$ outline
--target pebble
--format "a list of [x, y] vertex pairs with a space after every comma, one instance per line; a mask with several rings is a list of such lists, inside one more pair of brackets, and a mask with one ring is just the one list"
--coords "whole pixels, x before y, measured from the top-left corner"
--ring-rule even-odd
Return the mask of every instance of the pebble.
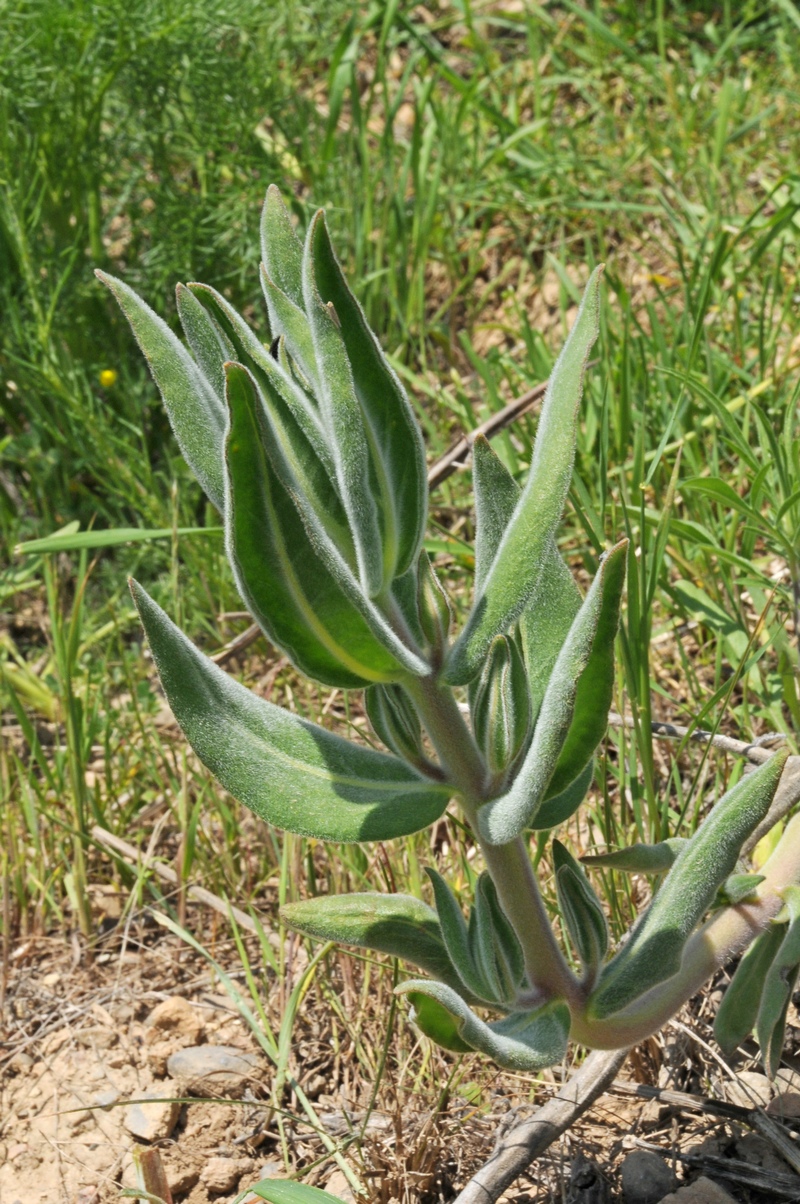
[[623, 1198], [626, 1204], [657, 1204], [678, 1186], [676, 1176], [662, 1157], [649, 1151], [637, 1150], [626, 1157], [621, 1166], [621, 1179]]
[[247, 1159], [237, 1159], [217, 1156], [208, 1160], [200, 1174], [200, 1181], [211, 1194], [222, 1194], [232, 1191], [238, 1184], [239, 1180], [250, 1168], [253, 1164]]
[[737, 1081], [726, 1083], [726, 1094], [730, 1103], [749, 1109], [759, 1106], [764, 1107], [768, 1105], [772, 1096], [772, 1086], [769, 1080], [764, 1074], [754, 1071], [740, 1071], [737, 1075]]
[[249, 1082], [257, 1077], [261, 1064], [258, 1056], [233, 1046], [202, 1045], [189, 1047], [175, 1052], [167, 1060], [167, 1071], [171, 1078], [179, 1080], [187, 1094], [211, 1098], [240, 1098]]
[[145, 1044], [151, 1044], [164, 1039], [166, 1035], [182, 1037], [196, 1044], [203, 1032], [204, 1022], [184, 997], [172, 996], [158, 1004], [145, 1020]]
[[737, 1204], [732, 1196], [715, 1182], [703, 1176], [660, 1200], [660, 1204]]
[[348, 1180], [343, 1171], [337, 1169], [332, 1174], [324, 1185], [324, 1190], [336, 1198], [345, 1202], [345, 1204], [356, 1204], [356, 1197]]
[[124, 1125], [132, 1135], [146, 1142], [153, 1142], [169, 1138], [177, 1122], [180, 1111], [180, 1104], [176, 1101], [171, 1101], [163, 1098], [177, 1093], [173, 1084], [166, 1082], [161, 1091], [143, 1094], [139, 1099], [133, 1100], [124, 1110]]
[[782, 1068], [777, 1071], [774, 1084], [777, 1094], [767, 1107], [768, 1114], [787, 1119], [797, 1119], [800, 1115], [800, 1074], [788, 1068]]

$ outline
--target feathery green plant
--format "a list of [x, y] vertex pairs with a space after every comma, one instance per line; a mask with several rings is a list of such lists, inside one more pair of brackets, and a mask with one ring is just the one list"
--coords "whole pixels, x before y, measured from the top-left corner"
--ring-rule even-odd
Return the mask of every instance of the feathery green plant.
[[[780, 1051], [789, 987], [799, 963], [800, 844], [794, 819], [760, 877], [736, 874], [741, 847], [770, 807], [786, 758], [779, 752], [723, 795], [691, 840], [634, 848], [610, 862], [620, 868], [665, 873], [660, 889], [623, 944], [611, 952], [604, 910], [584, 869], [556, 839], [552, 853], [562, 930], [574, 948], [577, 973], [551, 926], [528, 851], [527, 833], [555, 828], [576, 812], [589, 787], [612, 696], [615, 636], [629, 552], [626, 540], [607, 551], [584, 598], [557, 550], [556, 537], [571, 480], [584, 369], [599, 328], [601, 267], [592, 273], [574, 325], [550, 377], [526, 483], [521, 491], [484, 439], [475, 442], [473, 468], [476, 510], [475, 597], [461, 632], [453, 639], [451, 604], [422, 546], [428, 510], [423, 440], [406, 396], [345, 279], [319, 211], [301, 244], [275, 187], [269, 189], [263, 213], [261, 274], [271, 338], [264, 344], [220, 293], [205, 285], [178, 286], [178, 307], [189, 350], [127, 285], [99, 272], [124, 311], [156, 379], [183, 455], [224, 520], [228, 553], [243, 600], [267, 636], [306, 675], [337, 688], [366, 690], [366, 711], [387, 753], [353, 744], [252, 694], [201, 654], [136, 582], [131, 585], [167, 698], [192, 748], [230, 793], [272, 825], [331, 842], [389, 840], [430, 826], [455, 799], [481, 850], [485, 866], [468, 921], [446, 881], [429, 869], [436, 909], [411, 896], [371, 893], [317, 898], [283, 907], [284, 920], [303, 934], [400, 956], [430, 976], [402, 982], [419, 1028], [448, 1050], [480, 1050], [505, 1067], [533, 1071], [560, 1061], [570, 1037], [595, 1048], [625, 1047], [654, 1031], [721, 965], [759, 936], [743, 966], [758, 963], [758, 979], [736, 980], [718, 1027], [723, 1042], [755, 1026], [771, 1071]], [[469, 687], [469, 724], [457, 691]]]

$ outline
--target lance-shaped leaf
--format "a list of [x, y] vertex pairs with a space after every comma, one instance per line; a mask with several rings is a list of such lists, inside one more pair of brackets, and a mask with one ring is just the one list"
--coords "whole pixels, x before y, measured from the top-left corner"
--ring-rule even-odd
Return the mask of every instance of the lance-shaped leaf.
[[297, 363], [314, 392], [318, 394], [321, 387], [311, 326], [304, 310], [294, 303], [274, 282], [262, 263], [260, 273], [262, 289], [267, 305], [271, 329], [278, 335], [283, 337], [290, 354]]
[[276, 394], [315, 451], [332, 481], [335, 477], [333, 458], [327, 439], [319, 410], [287, 369], [269, 353], [246, 322], [221, 294], [207, 285], [192, 283], [186, 286], [218, 325], [233, 348], [233, 354], [226, 358], [244, 364], [270, 397]]
[[128, 320], [160, 392], [181, 452], [207, 496], [221, 513], [224, 508], [223, 442], [226, 424], [226, 412], [223, 402], [186, 349], [161, 318], [131, 289], [121, 281], [98, 270], [95, 275], [110, 289]]
[[496, 998], [490, 985], [485, 980], [477, 963], [468, 927], [458, 902], [448, 884], [432, 867], [426, 867], [426, 871], [432, 884], [441, 933], [451, 961], [467, 991], [477, 998], [489, 1002], [494, 1002]]
[[446, 677], [453, 685], [468, 682], [479, 669], [495, 635], [508, 630], [533, 598], [566, 501], [574, 459], [577, 417], [586, 362], [599, 328], [599, 284], [601, 271], [598, 267], [591, 276], [576, 321], [550, 377], [538, 427], [531, 466], [526, 485], [489, 568], [464, 629], [447, 662]]
[[420, 429], [404, 389], [367, 322], [363, 310], [348, 285], [331, 243], [323, 214], [318, 214], [312, 223], [308, 237], [317, 290], [325, 304], [332, 303], [341, 325], [341, 336], [352, 370], [355, 391], [363, 416], [379, 487], [386, 580], [405, 573], [417, 560], [427, 521], [427, 477], [424, 449]]
[[290, 216], [277, 187], [271, 184], [267, 191], [261, 217], [261, 246], [263, 262], [270, 276], [285, 295], [300, 309], [304, 306], [302, 276], [303, 246], [295, 231]]
[[560, 841], [554, 840], [552, 845], [559, 909], [579, 957], [587, 972], [596, 973], [605, 957], [608, 947], [608, 928], [603, 908], [582, 868]]
[[779, 1066], [783, 1047], [787, 1013], [800, 967], [800, 886], [790, 886], [781, 892], [788, 914], [788, 925], [777, 953], [765, 975], [755, 1028], [765, 1071], [769, 1078], [773, 1079]]
[[629, 847], [600, 854], [587, 855], [581, 858], [582, 863], [586, 866], [608, 868], [618, 871], [654, 875], [664, 873], [672, 867], [679, 853], [688, 843], [688, 839], [675, 837], [653, 844], [635, 844]]
[[594, 759], [592, 758], [579, 776], [560, 794], [545, 799], [530, 826], [535, 830], [546, 830], [556, 827], [573, 815], [583, 801], [592, 783], [594, 772]]
[[602, 1019], [624, 1008], [638, 996], [679, 971], [686, 940], [713, 901], [718, 888], [735, 868], [743, 843], [768, 811], [789, 752], [784, 750], [777, 753], [723, 796], [676, 859], [661, 888], [621, 951], [608, 965], [588, 1003], [589, 1016]]
[[728, 877], [719, 889], [716, 902], [720, 906], [735, 906], [753, 895], [757, 887], [765, 880], [765, 876], [760, 874], [737, 873]]
[[448, 788], [423, 780], [400, 760], [350, 743], [252, 694], [200, 653], [138, 584], [132, 581], [132, 590], [168, 700], [178, 723], [200, 759], [232, 795], [270, 824], [299, 834], [332, 841], [386, 840], [426, 828], [443, 814], [448, 801]]
[[398, 987], [396, 993], [409, 995], [416, 1012], [422, 1014], [421, 1001], [426, 997], [435, 1001], [453, 1017], [457, 1036], [468, 1046], [487, 1055], [504, 1068], [521, 1071], [536, 1071], [560, 1062], [566, 1052], [570, 1023], [569, 1008], [561, 1001], [552, 1001], [534, 1012], [514, 1013], [498, 1021], [487, 1024], [478, 1018], [459, 995], [445, 984], [412, 979]]
[[[264, 463], [273, 469], [305, 530], [305, 535], [298, 529], [297, 559], [299, 568], [307, 576], [311, 574], [310, 588], [324, 592], [333, 582], [361, 617], [374, 638], [393, 659], [406, 670], [416, 675], [426, 675], [430, 667], [415, 651], [405, 645], [373, 602], [366, 597], [349, 564], [330, 534], [331, 526], [336, 524], [340, 509], [334, 496], [324, 502], [327, 509], [327, 522], [319, 516], [304, 486], [311, 482], [309, 463], [301, 483], [297, 478], [295, 469], [303, 466], [302, 438], [298, 430], [290, 431], [291, 422], [287, 413], [282, 417], [276, 412], [277, 398], [272, 396], [273, 408], [269, 409], [250, 375], [239, 366], [234, 369], [238, 388], [250, 394], [249, 406], [257, 417], [266, 458]], [[326, 478], [319, 474], [312, 485], [318, 499], [325, 497]], [[291, 434], [292, 447], [287, 450], [278, 431], [282, 420], [285, 435]], [[259, 531], [242, 532], [244, 538], [257, 539]], [[291, 507], [287, 500], [286, 521], [293, 522]], [[317, 567], [320, 563], [325, 572], [317, 579]], [[400, 675], [392, 670], [383, 681]], [[306, 558], [306, 550], [309, 546], [313, 550]], [[284, 498], [279, 491], [275, 497]]]
[[[316, 278], [314, 258], [315, 231], [322, 218], [321, 210], [313, 220], [308, 233], [303, 258], [303, 283], [305, 307], [311, 330], [319, 380], [319, 401], [333, 454], [339, 491], [346, 509], [356, 549], [361, 584], [368, 597], [374, 597], [389, 586], [396, 561], [396, 545], [388, 531], [385, 548], [376, 497], [384, 498], [384, 486], [379, 477], [380, 466], [371, 453], [370, 440], [355, 388], [353, 367], [350, 363], [337, 316], [329, 310], [320, 294]], [[386, 570], [391, 563], [392, 573]]]
[[226, 524], [228, 551], [242, 598], [270, 639], [307, 675], [331, 685], [350, 689], [402, 676], [401, 664], [379, 641], [317, 555], [296, 506], [275, 473], [266, 450], [266, 420], [251, 377], [244, 367], [228, 364], [227, 373], [230, 425], [226, 448], [229, 488]]
[[218, 323], [206, 310], [190, 289], [179, 283], [175, 291], [178, 312], [184, 332], [197, 364], [219, 398], [224, 402], [225, 392], [224, 363], [237, 357], [234, 347]]
[[[545, 550], [542, 572], [532, 600], [520, 618], [520, 630], [527, 667], [532, 724], [536, 721], [544, 694], [559, 652], [565, 641], [582, 601], [580, 590], [558, 551], [555, 540], [551, 540]], [[519, 500], [521, 490], [483, 435], [473, 443], [473, 473], [476, 521], [475, 552], [475, 592], [479, 594], [485, 577]]]
[[461, 984], [446, 950], [436, 912], [420, 900], [405, 894], [384, 895], [376, 891], [338, 896], [324, 896], [285, 905], [279, 911], [284, 922], [297, 931], [320, 940], [332, 940], [352, 947], [385, 953], [411, 963], [437, 979], [460, 990]]
[[501, 908], [494, 882], [485, 870], [478, 879], [474, 906], [475, 926], [474, 954], [477, 965], [489, 967], [489, 974], [484, 969], [484, 978], [495, 983], [497, 1001], [510, 1003], [515, 999], [524, 979], [524, 955], [518, 939], [510, 922]]
[[[561, 650], [550, 678], [532, 739], [515, 779], [506, 793], [482, 807], [478, 814], [478, 824], [482, 835], [491, 844], [498, 845], [509, 842], [534, 823], [561, 760], [574, 715], [579, 684], [598, 640], [608, 636], [607, 614], [617, 615], [624, 571], [626, 543], [622, 542], [602, 559], [598, 573]], [[576, 777], [592, 757], [594, 745], [586, 745], [581, 764], [559, 790], [552, 791], [558, 795]], [[578, 760], [579, 734], [571, 742], [571, 760]], [[582, 733], [591, 730], [593, 740], [596, 728], [591, 728], [590, 716], [583, 715]]]
[[376, 685], [365, 691], [364, 703], [368, 718], [376, 734], [390, 750], [417, 768], [420, 772], [441, 776], [442, 772], [439, 766], [429, 759], [423, 745], [423, 735], [420, 719], [406, 692], [398, 685]]
[[449, 599], [434, 569], [427, 552], [423, 549], [417, 563], [417, 619], [424, 638], [440, 659], [446, 645], [453, 617]]
[[491, 773], [498, 774], [511, 765], [521, 751], [529, 733], [530, 714], [527, 675], [523, 658], [513, 637], [498, 636], [493, 643], [480, 676], [470, 686], [470, 704], [473, 732]]
[[742, 1041], [747, 1039], [755, 1026], [765, 980], [769, 969], [781, 945], [786, 929], [786, 925], [772, 925], [756, 939], [744, 953], [720, 1004], [714, 1023], [714, 1035], [719, 1045], [726, 1054], [730, 1055]]
[[574, 781], [585, 768], [605, 734], [613, 693], [614, 669], [614, 648], [626, 571], [627, 541], [622, 541], [608, 556], [601, 569], [604, 577], [602, 599], [588, 660], [577, 682], [570, 725], [553, 774], [544, 798], [560, 794]]

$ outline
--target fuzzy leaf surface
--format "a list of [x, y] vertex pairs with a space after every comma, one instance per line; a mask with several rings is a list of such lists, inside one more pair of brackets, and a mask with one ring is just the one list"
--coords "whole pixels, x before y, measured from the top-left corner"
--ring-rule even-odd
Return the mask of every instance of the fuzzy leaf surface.
[[432, 884], [441, 933], [451, 961], [466, 989], [474, 996], [487, 1002], [492, 1002], [495, 998], [489, 985], [485, 982], [475, 957], [468, 927], [458, 902], [449, 885], [432, 867], [426, 867], [426, 871]]
[[594, 774], [594, 758], [592, 758], [582, 772], [564, 791], [557, 795], [545, 798], [530, 826], [534, 830], [545, 830], [553, 828], [564, 822], [573, 815], [583, 801], [591, 785]]
[[225, 448], [229, 488], [226, 518], [226, 535], [229, 555], [242, 598], [270, 639], [307, 675], [332, 686], [355, 688], [402, 675], [401, 665], [379, 641], [317, 555], [293, 500], [275, 473], [266, 449], [270, 435], [254, 382], [244, 367], [229, 363], [227, 377], [230, 426]]
[[391, 575], [385, 575], [386, 554], [376, 498], [383, 496], [377, 465], [372, 456], [364, 419], [356, 393], [353, 371], [338, 321], [326, 307], [319, 291], [314, 254], [318, 228], [323, 216], [320, 210], [312, 221], [305, 245], [303, 263], [303, 288], [306, 314], [310, 325], [319, 380], [319, 401], [332, 450], [340, 495], [345, 506], [355, 544], [361, 583], [367, 596], [374, 597], [390, 584]]
[[282, 906], [280, 913], [284, 921], [295, 930], [320, 940], [333, 940], [349, 946], [385, 953], [414, 964], [436, 979], [446, 982], [458, 989], [460, 984], [445, 946], [436, 912], [415, 897], [403, 894], [384, 895], [377, 891], [337, 896], [322, 896]]
[[398, 987], [397, 993], [410, 995], [413, 1003], [420, 995], [433, 999], [453, 1017], [457, 1035], [467, 1046], [488, 1056], [504, 1068], [521, 1071], [536, 1071], [560, 1062], [566, 1052], [570, 1023], [569, 1009], [562, 1001], [554, 1001], [534, 1012], [515, 1013], [489, 1024], [478, 1018], [459, 995], [445, 984], [418, 980], [413, 980]]
[[768, 811], [789, 752], [780, 751], [743, 779], [720, 799], [694, 835], [679, 853], [660, 890], [618, 955], [610, 962], [588, 1004], [589, 1015], [602, 1019], [624, 1008], [638, 996], [679, 971], [686, 940], [714, 899], [717, 889], [734, 870], [743, 843]]
[[288, 211], [276, 186], [271, 184], [267, 191], [261, 217], [261, 240], [262, 260], [269, 274], [281, 290], [298, 307], [303, 308], [302, 266], [303, 246], [295, 231]]
[[132, 581], [132, 590], [164, 689], [176, 719], [201, 761], [233, 796], [261, 817], [279, 828], [320, 839], [343, 842], [391, 839], [423, 829], [439, 818], [447, 806], [449, 790], [423, 780], [398, 759], [353, 744], [252, 694], [200, 653], [138, 584]]
[[[579, 684], [600, 636], [607, 637], [609, 624], [604, 615], [617, 615], [624, 573], [626, 545], [624, 541], [606, 555], [561, 650], [550, 678], [532, 739], [515, 779], [506, 793], [482, 807], [478, 814], [478, 824], [482, 835], [491, 844], [499, 845], [510, 841], [534, 823], [561, 760], [574, 715]], [[591, 759], [595, 744], [584, 746], [581, 764], [563, 784], [562, 789], [575, 779]], [[594, 739], [597, 721], [583, 712], [581, 729], [584, 738]], [[571, 741], [569, 756], [572, 764], [581, 759], [578, 754], [580, 735]]]
[[602, 963], [608, 948], [608, 929], [605, 914], [601, 904], [581, 866], [560, 841], [554, 840], [552, 845], [559, 909], [581, 961], [588, 972], [596, 972]]
[[236, 357], [234, 347], [219, 325], [198, 300], [192, 291], [180, 283], [176, 290], [177, 309], [184, 332], [197, 364], [220, 400], [224, 402], [225, 392], [224, 363]]
[[719, 1006], [714, 1023], [714, 1036], [724, 1053], [730, 1055], [742, 1041], [747, 1039], [755, 1026], [766, 975], [780, 947], [786, 930], [785, 926], [773, 924], [753, 942], [743, 955]]
[[385, 565], [384, 576], [387, 581], [403, 574], [416, 563], [427, 522], [427, 472], [421, 432], [405, 391], [368, 324], [361, 306], [349, 287], [331, 243], [324, 216], [314, 219], [310, 234], [310, 245], [317, 288], [324, 303], [333, 303], [341, 325], [341, 335], [352, 370], [355, 391], [363, 416], [372, 459], [378, 479]]
[[221, 513], [224, 509], [223, 443], [226, 424], [226, 411], [223, 402], [189, 353], [161, 318], [127, 285], [106, 273], [97, 270], [96, 275], [111, 291], [127, 319], [146, 360], [164, 402], [172, 428], [182, 454], [209, 499]]
[[571, 479], [575, 449], [577, 415], [582, 392], [585, 365], [599, 329], [599, 283], [602, 268], [597, 268], [590, 277], [576, 321], [552, 372], [542, 408], [527, 482], [483, 582], [460, 638], [454, 646], [446, 668], [446, 679], [453, 684], [465, 684], [478, 672], [492, 639], [510, 628], [534, 596], [546, 561], [546, 555], [560, 522]]
[[674, 837], [654, 844], [635, 844], [629, 847], [600, 854], [587, 855], [581, 858], [583, 865], [608, 868], [624, 872], [649, 874], [653, 875], [663, 873], [671, 868], [681, 850], [688, 842], [687, 838]]
[[787, 1013], [800, 967], [800, 886], [789, 886], [781, 893], [788, 912], [788, 924], [777, 952], [765, 975], [755, 1028], [765, 1071], [769, 1078], [773, 1080], [779, 1066], [783, 1047]]

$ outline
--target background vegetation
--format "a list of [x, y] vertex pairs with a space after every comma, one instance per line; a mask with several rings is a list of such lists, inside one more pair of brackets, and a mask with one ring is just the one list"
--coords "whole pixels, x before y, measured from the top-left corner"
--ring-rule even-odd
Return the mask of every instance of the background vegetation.
[[[91, 840], [94, 823], [173, 861], [180, 876], [269, 915], [276, 899], [317, 890], [380, 887], [393, 872], [397, 887], [423, 894], [420, 866], [436, 858], [454, 863], [466, 891], [474, 875], [472, 856], [449, 825], [392, 850], [327, 850], [266, 829], [223, 794], [192, 761], [162, 708], [124, 583], [133, 572], [204, 647], [213, 652], [246, 626], [224, 558], [217, 520], [179, 459], [157, 396], [127, 327], [91, 273], [97, 265], [124, 277], [172, 322], [176, 280], [208, 280], [259, 323], [258, 216], [267, 183], [278, 182], [302, 225], [325, 204], [352, 281], [416, 402], [432, 461], [456, 437], [547, 376], [590, 266], [607, 261], [604, 326], [589, 384], [564, 546], [576, 571], [591, 571], [605, 542], [628, 530], [637, 549], [619, 644], [618, 708], [634, 726], [611, 730], [587, 823], [567, 834], [581, 852], [635, 833], [648, 841], [688, 831], [736, 767], [695, 750], [655, 747], [649, 728], [654, 715], [750, 737], [778, 730], [795, 746], [800, 723], [796, 618], [800, 584], [800, 464], [796, 412], [800, 335], [798, 310], [800, 15], [792, 0], [648, 0], [408, 4], [234, 0], [0, 0], [0, 450], [0, 697], [2, 701], [0, 877], [4, 942], [31, 931], [78, 928], [92, 941], [100, 934], [109, 891], [131, 912], [160, 892], [156, 881], [133, 877]], [[367, 734], [358, 699], [307, 687], [262, 639], [227, 667], [273, 698], [330, 725]], [[459, 597], [470, 588], [470, 478], [464, 470], [434, 492], [430, 545]], [[524, 473], [536, 420], [528, 417], [495, 441], [509, 468]], [[602, 884], [614, 922], [629, 916], [637, 897], [608, 874]], [[65, 551], [14, 550], [63, 527]], [[371, 1084], [382, 1055], [366, 1038], [355, 1045]], [[373, 972], [389, 991], [391, 968]]]

